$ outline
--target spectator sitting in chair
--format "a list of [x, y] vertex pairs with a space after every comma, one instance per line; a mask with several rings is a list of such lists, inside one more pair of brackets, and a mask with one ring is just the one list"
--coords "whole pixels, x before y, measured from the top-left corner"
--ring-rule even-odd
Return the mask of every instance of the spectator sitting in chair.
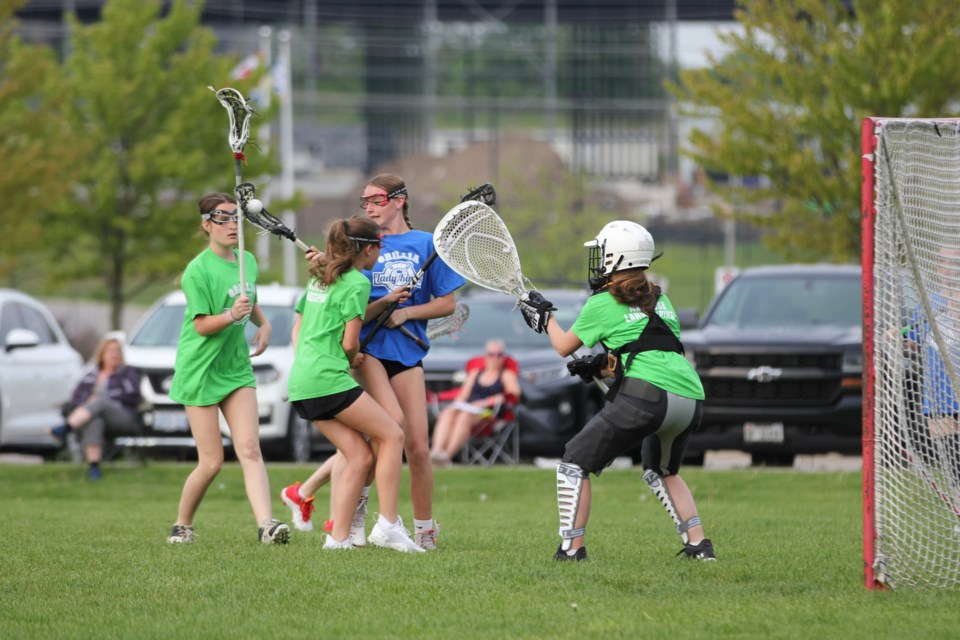
[[100, 463], [107, 433], [133, 432], [136, 427], [138, 406], [141, 401], [140, 386], [141, 374], [139, 370], [125, 365], [120, 341], [115, 338], [105, 338], [100, 341], [94, 355], [94, 365], [79, 382], [65, 411], [66, 422], [51, 429], [51, 434], [62, 440], [70, 430], [80, 430], [85, 459], [89, 466], [87, 477], [91, 480], [101, 479]]
[[513, 404], [520, 398], [520, 385], [516, 370], [505, 365], [507, 358], [502, 340], [491, 340], [486, 343], [482, 368], [467, 367], [468, 376], [454, 401], [440, 413], [434, 428], [434, 440], [430, 458], [437, 465], [448, 465], [471, 436], [475, 427], [484, 419], [490, 417], [497, 408], [505, 402]]

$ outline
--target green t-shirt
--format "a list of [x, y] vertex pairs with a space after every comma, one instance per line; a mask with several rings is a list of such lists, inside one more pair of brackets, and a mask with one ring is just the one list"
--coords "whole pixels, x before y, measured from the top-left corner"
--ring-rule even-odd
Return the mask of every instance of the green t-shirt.
[[[588, 348], [602, 341], [608, 349], [615, 349], [637, 339], [648, 322], [648, 316], [639, 308], [620, 303], [607, 291], [590, 297], [571, 329]], [[637, 354], [625, 375], [644, 380], [679, 396], [696, 399], [704, 399], [704, 391], [700, 380], [694, 368], [684, 356], [676, 352], [658, 351], [645, 351]], [[679, 320], [668, 298], [663, 295], [659, 299], [655, 311], [669, 327], [676, 337], [680, 338]], [[628, 354], [623, 354], [624, 365]]]
[[291, 401], [317, 398], [342, 392], [359, 386], [350, 374], [350, 364], [342, 346], [345, 324], [356, 317], [363, 319], [371, 291], [370, 281], [358, 270], [350, 269], [328, 287], [312, 279], [296, 308], [302, 316], [296, 352], [289, 378], [288, 396]]
[[[232, 324], [216, 334], [203, 336], [197, 333], [193, 321], [198, 315], [218, 315], [230, 308], [240, 293], [238, 262], [225, 260], [215, 254], [208, 248], [191, 261], [184, 272], [181, 285], [186, 297], [186, 308], [177, 350], [174, 375], [169, 396], [182, 405], [203, 406], [217, 404], [235, 390], [242, 387], [255, 387], [255, 379], [252, 368], [249, 349], [244, 333], [249, 316]], [[247, 296], [256, 303], [256, 285], [258, 269], [254, 256], [246, 251], [245, 261]]]

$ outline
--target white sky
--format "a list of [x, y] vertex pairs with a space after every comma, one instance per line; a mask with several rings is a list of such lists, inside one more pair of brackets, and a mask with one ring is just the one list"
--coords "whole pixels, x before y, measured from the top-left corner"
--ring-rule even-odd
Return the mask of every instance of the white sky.
[[[681, 66], [686, 68], [707, 66], [706, 52], [710, 52], [719, 58], [727, 49], [719, 40], [716, 35], [719, 30], [724, 32], [737, 31], [742, 31], [741, 24], [732, 22], [679, 22], [677, 26], [677, 53]], [[666, 29], [666, 24], [660, 24], [663, 29], [661, 41], [661, 53], [665, 58], [669, 56], [669, 35]]]

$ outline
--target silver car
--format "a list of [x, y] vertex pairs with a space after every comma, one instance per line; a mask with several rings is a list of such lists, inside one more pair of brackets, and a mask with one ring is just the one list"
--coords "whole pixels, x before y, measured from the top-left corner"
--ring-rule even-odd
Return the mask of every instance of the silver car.
[[61, 407], [69, 398], [83, 371], [83, 358], [69, 343], [63, 331], [50, 311], [39, 301], [19, 291], [8, 289], [0, 289], [0, 409], [0, 447], [35, 450], [53, 453], [58, 449], [59, 442], [48, 433], [50, 428], [62, 422]]

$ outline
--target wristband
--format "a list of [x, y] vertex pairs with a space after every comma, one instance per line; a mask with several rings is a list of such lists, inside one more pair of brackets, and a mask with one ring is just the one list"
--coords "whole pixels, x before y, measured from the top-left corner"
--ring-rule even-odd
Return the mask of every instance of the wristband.
[[232, 323], [234, 323], [238, 321], [238, 319], [236, 318], [232, 312], [232, 308], [228, 308], [226, 311], [230, 318]]

